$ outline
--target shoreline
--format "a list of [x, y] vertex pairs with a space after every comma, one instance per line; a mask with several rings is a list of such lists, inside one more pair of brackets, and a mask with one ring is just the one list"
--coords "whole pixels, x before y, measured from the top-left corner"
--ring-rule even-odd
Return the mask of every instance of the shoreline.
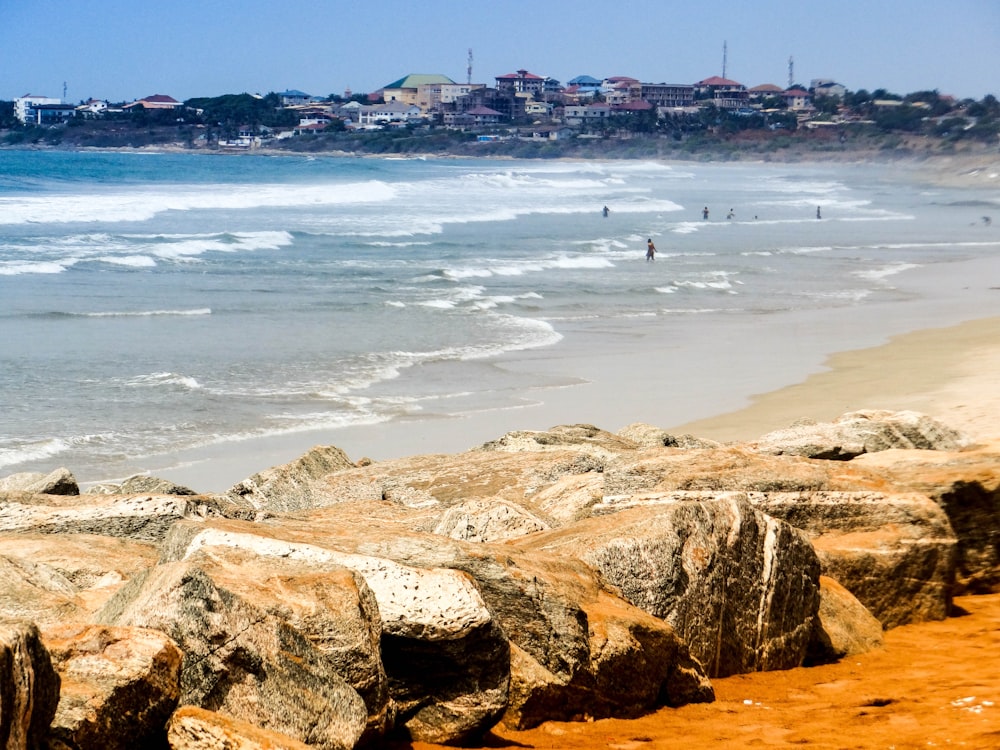
[[[315, 445], [336, 445], [354, 461], [366, 458], [376, 461], [419, 455], [463, 452], [515, 430], [544, 430], [560, 424], [588, 423], [613, 432], [635, 422], [647, 422], [676, 435], [689, 434], [722, 442], [749, 442], [770, 431], [787, 427], [798, 420], [831, 421], [846, 412], [865, 409], [911, 410], [925, 413], [979, 440], [1000, 437], [1000, 388], [996, 387], [994, 374], [1000, 367], [1000, 316], [969, 320], [945, 327], [916, 329], [890, 336], [886, 343], [841, 351], [823, 358], [821, 369], [812, 368], [796, 382], [779, 381], [779, 386], [745, 398], [735, 393], [731, 405], [705, 416], [705, 404], [696, 407], [694, 418], [668, 422], [655, 416], [667, 407], [654, 408], [635, 392], [634, 383], [621, 384], [616, 377], [639, 362], [655, 370], [670, 352], [647, 357], [635, 351], [623, 361], [621, 352], [609, 352], [603, 362], [592, 362], [578, 383], [526, 392], [521, 406], [454, 416], [422, 417], [315, 432], [291, 434], [192, 449], [172, 455], [170, 467], [152, 468], [148, 472], [203, 492], [223, 492], [237, 482], [263, 470], [296, 459]], [[554, 367], [581, 364], [574, 358], [565, 361], [548, 353], [504, 361], [497, 366], [518, 368], [552, 376]]]

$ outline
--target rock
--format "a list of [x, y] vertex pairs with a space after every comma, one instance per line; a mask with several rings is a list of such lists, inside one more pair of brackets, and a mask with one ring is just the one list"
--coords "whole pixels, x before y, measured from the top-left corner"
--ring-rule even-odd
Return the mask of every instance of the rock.
[[821, 596], [817, 629], [806, 659], [806, 666], [835, 662], [845, 657], [857, 655], [881, 648], [884, 642], [882, 625], [849, 591], [834, 580], [826, 576], [821, 576], [820, 581]]
[[244, 518], [252, 513], [225, 499], [205, 496], [193, 497], [161, 496], [81, 496], [75, 505], [44, 504], [40, 501], [31, 504], [10, 500], [0, 505], [0, 534], [19, 533], [54, 534], [93, 534], [152, 542], [160, 542], [174, 521], [186, 518], [200, 519], [228, 515]]
[[268, 731], [244, 722], [193, 706], [181, 706], [171, 717], [167, 730], [167, 738], [170, 750], [310, 750], [311, 746], [284, 735]]
[[871, 410], [846, 413], [831, 423], [802, 423], [789, 428], [769, 433], [748, 444], [753, 450], [773, 455], [795, 455], [821, 459], [849, 460], [863, 454], [897, 448], [907, 449], [956, 450], [972, 442], [969, 438], [928, 416], [908, 411], [897, 412]]
[[633, 423], [619, 430], [616, 435], [634, 443], [640, 449], [664, 447], [691, 449], [720, 448], [722, 443], [689, 435], [676, 436], [656, 427], [643, 423]]
[[995, 442], [957, 452], [895, 450], [860, 457], [856, 463], [868, 470], [877, 471], [900, 490], [916, 492], [931, 497], [946, 514], [957, 539], [956, 558], [956, 594], [993, 592], [1000, 589], [1000, 443]]
[[[252, 527], [227, 524], [204, 528], [193, 525], [178, 526], [165, 547], [167, 559], [187, 559], [210, 547], [229, 547], [259, 556], [258, 567], [301, 561], [326, 568], [341, 567], [355, 571], [366, 582], [378, 606], [371, 606], [371, 616], [381, 618], [381, 657], [401, 722], [414, 739], [434, 743], [455, 742], [487, 731], [506, 708], [509, 679], [509, 647], [506, 636], [500, 631], [470, 578], [458, 570], [416, 568], [376, 556], [340, 552], [317, 545], [265, 537]], [[376, 638], [372, 654], [378, 656], [380, 646]], [[261, 592], [257, 597], [266, 601], [274, 596]], [[345, 607], [332, 608], [330, 618]]]
[[155, 564], [160, 553], [153, 545], [130, 540], [88, 535], [13, 534], [0, 536], [0, 615], [30, 619], [41, 626], [62, 621], [85, 621], [104, 604], [107, 599], [130, 578]]
[[62, 689], [50, 736], [67, 747], [83, 750], [126, 750], [144, 746], [163, 734], [164, 726], [177, 704], [180, 692], [179, 683], [182, 655], [176, 644], [160, 631], [137, 628], [110, 628], [97, 625], [64, 625], [45, 629], [44, 640], [52, 656], [53, 664], [62, 679]]
[[496, 440], [483, 444], [478, 450], [493, 452], [531, 452], [571, 448], [600, 456], [608, 455], [635, 449], [637, 445], [630, 440], [605, 431], [592, 425], [578, 424], [557, 426], [545, 431], [511, 431]]
[[819, 562], [805, 534], [754, 509], [746, 497], [735, 496], [713, 501], [670, 501], [633, 508], [611, 515], [583, 520], [563, 529], [522, 540], [520, 547], [576, 557], [593, 566], [634, 605], [672, 624], [711, 677], [760, 670], [784, 669], [802, 665], [819, 605]]
[[167, 480], [145, 475], [134, 475], [117, 484], [111, 483], [93, 485], [88, 488], [88, 494], [104, 495], [108, 494], [121, 495], [134, 495], [139, 494], [193, 496], [199, 494], [191, 489]]
[[329, 504], [328, 494], [323, 491], [322, 481], [328, 475], [345, 469], [354, 468], [354, 464], [341, 449], [331, 446], [316, 446], [303, 456], [289, 463], [262, 471], [238, 483], [228, 490], [227, 495], [239, 502], [245, 502], [257, 509], [272, 512], [287, 512]]
[[890, 495], [872, 492], [812, 492], [808, 493], [763, 493], [750, 496], [757, 508], [802, 530], [809, 536], [821, 562], [822, 572], [844, 586], [887, 628], [909, 623], [945, 618], [950, 611], [955, 567], [956, 539], [946, 516], [930, 498], [914, 493]]
[[0, 493], [14, 491], [21, 491], [31, 493], [54, 495], [80, 495], [79, 487], [73, 474], [67, 468], [59, 468], [47, 474], [39, 473], [18, 473], [0, 479]]
[[60, 680], [52, 665], [49, 653], [43, 644], [37, 626], [29, 621], [5, 618], [0, 620], [0, 747], [11, 750], [17, 750], [41, 747], [59, 700]]
[[461, 540], [475, 542], [493, 542], [516, 538], [548, 529], [548, 524], [519, 506], [500, 500], [484, 500], [476, 499], [448, 509], [433, 533]]
[[[122, 589], [94, 618], [100, 623], [153, 628], [170, 635], [185, 654], [181, 677], [181, 703], [197, 705], [323, 748], [353, 748], [366, 730], [369, 714], [359, 693], [341, 676], [336, 658], [322, 650], [275, 609], [274, 601], [283, 595], [292, 611], [310, 610], [323, 619], [322, 603], [343, 603], [342, 591], [334, 591], [345, 579], [328, 579], [329, 569], [312, 568], [302, 562], [273, 559], [253, 563], [237, 550], [205, 550], [185, 560], [160, 564]], [[364, 616], [363, 599], [355, 598], [353, 611], [341, 613], [348, 618]], [[331, 647], [340, 634], [327, 634]]]

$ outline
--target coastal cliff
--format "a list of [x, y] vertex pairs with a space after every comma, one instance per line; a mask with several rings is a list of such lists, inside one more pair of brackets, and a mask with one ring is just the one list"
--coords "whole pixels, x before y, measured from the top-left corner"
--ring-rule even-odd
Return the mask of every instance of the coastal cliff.
[[318, 446], [296, 461], [259, 472], [216, 496], [146, 477], [80, 492], [68, 470], [0, 479], [0, 563], [4, 572], [4, 694], [2, 725], [8, 747], [289, 747], [353, 748], [390, 742], [475, 743], [497, 725], [521, 731], [547, 722], [633, 716], [715, 700], [713, 681], [729, 676], [831, 663], [882, 646], [884, 629], [949, 618], [955, 595], [992, 592], [1000, 579], [1000, 444], [980, 443], [936, 420], [913, 412], [864, 411], [847, 414], [832, 423], [802, 423], [749, 442], [724, 444], [636, 423], [613, 434], [587, 424], [508, 433], [471, 451], [382, 461], [352, 460], [339, 448]]

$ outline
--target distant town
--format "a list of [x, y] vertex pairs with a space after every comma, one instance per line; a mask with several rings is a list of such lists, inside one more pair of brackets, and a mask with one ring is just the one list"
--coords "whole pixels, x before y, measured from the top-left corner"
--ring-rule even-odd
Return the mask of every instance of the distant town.
[[933, 90], [896, 94], [883, 89], [851, 91], [833, 79], [814, 79], [807, 85], [794, 82], [790, 63], [788, 86], [765, 83], [752, 86], [718, 75], [690, 84], [647, 83], [623, 75], [599, 79], [583, 74], [566, 83], [522, 69], [496, 77], [493, 84], [457, 82], [441, 74], [409, 74], [371, 93], [320, 96], [297, 90], [256, 94], [235, 94], [179, 100], [163, 92], [120, 104], [93, 98], [73, 104], [51, 96], [27, 93], [11, 102], [0, 102], [0, 145], [146, 146], [169, 142], [187, 149], [252, 150], [269, 147], [301, 149], [320, 142], [334, 147], [348, 136], [383, 133], [451, 133], [453, 142], [486, 144], [510, 141], [545, 143], [585, 139], [629, 139], [644, 135], [667, 139], [675, 144], [740, 133], [785, 136], [793, 133], [826, 132], [818, 141], [843, 141], [855, 134], [933, 137], [942, 149], [968, 144], [1000, 145], [1000, 105], [995, 96], [960, 100]]

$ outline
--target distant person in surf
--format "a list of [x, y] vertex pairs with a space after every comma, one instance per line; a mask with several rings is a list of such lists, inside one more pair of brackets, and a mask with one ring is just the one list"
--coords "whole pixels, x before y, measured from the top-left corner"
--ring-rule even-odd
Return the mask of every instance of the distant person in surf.
[[602, 214], [603, 212], [603, 217], [606, 218], [608, 217], [610, 212], [608, 207], [606, 205], [603, 207]]
[[647, 247], [646, 258], [647, 262], [655, 259], [656, 248], [651, 238], [647, 240]]
[[703, 220], [708, 220], [709, 216], [709, 209], [707, 206], [702, 209]]
[[822, 218], [821, 213], [821, 207], [817, 205], [816, 212], [816, 216], [817, 220]]

